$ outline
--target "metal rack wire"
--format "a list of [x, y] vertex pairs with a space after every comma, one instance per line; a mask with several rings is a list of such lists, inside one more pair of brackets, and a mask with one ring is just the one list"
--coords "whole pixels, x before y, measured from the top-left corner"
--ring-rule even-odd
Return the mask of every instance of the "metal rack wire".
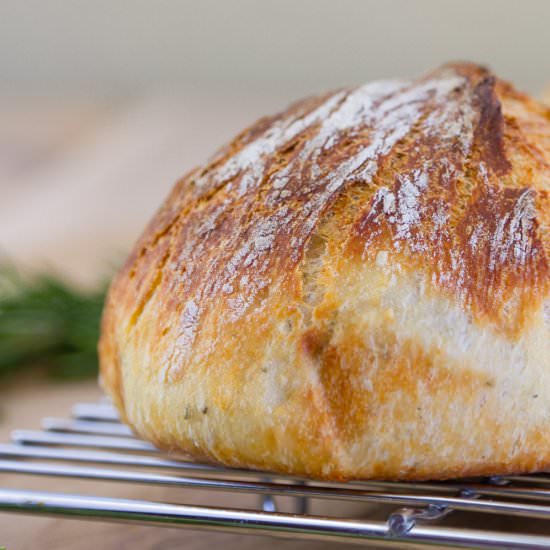
[[[116, 412], [107, 400], [98, 403], [75, 405], [70, 419], [44, 418], [41, 431], [20, 430], [13, 432], [11, 444], [0, 444], [0, 472], [16, 474], [209, 490], [218, 495], [227, 492], [261, 496], [257, 509], [238, 509], [78, 495], [0, 488], [0, 511], [61, 517], [228, 531], [273, 536], [356, 543], [381, 547], [421, 547], [427, 545], [476, 548], [550, 548], [550, 515], [550, 475], [510, 476], [480, 480], [428, 483], [359, 482], [344, 484], [315, 482], [245, 470], [229, 469], [167, 457], [149, 443], [136, 438], [128, 428], [119, 422]], [[386, 517], [377, 520], [314, 515], [309, 512], [309, 503], [326, 500], [373, 504], [382, 508], [393, 507]], [[521, 529], [521, 522], [513, 521], [513, 529], [499, 530], [471, 527], [487, 515], [535, 519], [538, 526], [537, 534]], [[275, 496], [291, 497], [295, 504], [294, 513], [277, 511]], [[463, 516], [467, 518], [466, 524], [453, 521]]]

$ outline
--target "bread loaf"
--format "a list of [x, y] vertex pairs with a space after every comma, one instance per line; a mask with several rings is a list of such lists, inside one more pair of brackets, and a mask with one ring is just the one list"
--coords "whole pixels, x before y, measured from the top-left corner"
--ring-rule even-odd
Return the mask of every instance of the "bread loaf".
[[534, 471], [550, 467], [550, 344], [549, 257], [550, 111], [481, 67], [469, 64], [448, 64], [419, 79], [376, 82], [300, 101], [278, 115], [261, 119], [176, 184], [111, 285], [104, 313], [100, 346], [102, 383], [125, 419], [139, 435], [164, 449], [223, 464], [328, 479], [423, 479]]

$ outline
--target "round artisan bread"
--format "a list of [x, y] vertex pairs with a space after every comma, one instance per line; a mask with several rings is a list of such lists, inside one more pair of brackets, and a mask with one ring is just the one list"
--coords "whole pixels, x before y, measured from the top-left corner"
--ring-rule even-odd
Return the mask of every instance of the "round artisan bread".
[[224, 464], [328, 479], [367, 478], [416, 479], [531, 471], [550, 467], [550, 406], [549, 255], [550, 111], [476, 65], [453, 63], [414, 81], [382, 81], [301, 101], [280, 114], [258, 121], [202, 166], [179, 181], [112, 284], [105, 309], [100, 346], [102, 382], [124, 418], [140, 436], [165, 449]]

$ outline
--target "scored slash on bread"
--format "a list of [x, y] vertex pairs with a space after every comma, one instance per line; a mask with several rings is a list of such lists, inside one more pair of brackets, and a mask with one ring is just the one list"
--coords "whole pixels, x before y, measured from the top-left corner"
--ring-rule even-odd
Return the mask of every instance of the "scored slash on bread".
[[415, 81], [382, 81], [303, 100], [277, 115], [260, 120], [179, 182], [138, 241], [127, 263], [113, 281], [105, 309], [100, 346], [102, 382], [125, 420], [143, 437], [166, 449], [225, 464], [328, 479], [421, 479], [531, 471], [550, 467], [550, 386], [549, 253], [550, 111], [475, 64], [449, 64]]

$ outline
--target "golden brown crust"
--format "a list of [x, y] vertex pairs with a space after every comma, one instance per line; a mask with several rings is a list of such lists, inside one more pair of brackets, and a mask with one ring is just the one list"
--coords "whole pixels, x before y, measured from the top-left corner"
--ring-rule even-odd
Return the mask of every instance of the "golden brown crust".
[[[105, 310], [100, 347], [102, 381], [126, 419], [143, 435], [163, 447], [230, 464], [336, 479], [352, 477], [422, 478], [532, 470], [550, 464], [550, 447], [541, 435], [548, 426], [544, 413], [550, 401], [549, 329], [544, 310], [549, 291], [549, 250], [550, 112], [480, 67], [468, 64], [447, 65], [416, 81], [380, 82], [301, 101], [279, 115], [261, 120], [176, 185], [112, 284]], [[465, 425], [473, 441], [463, 441]]]

